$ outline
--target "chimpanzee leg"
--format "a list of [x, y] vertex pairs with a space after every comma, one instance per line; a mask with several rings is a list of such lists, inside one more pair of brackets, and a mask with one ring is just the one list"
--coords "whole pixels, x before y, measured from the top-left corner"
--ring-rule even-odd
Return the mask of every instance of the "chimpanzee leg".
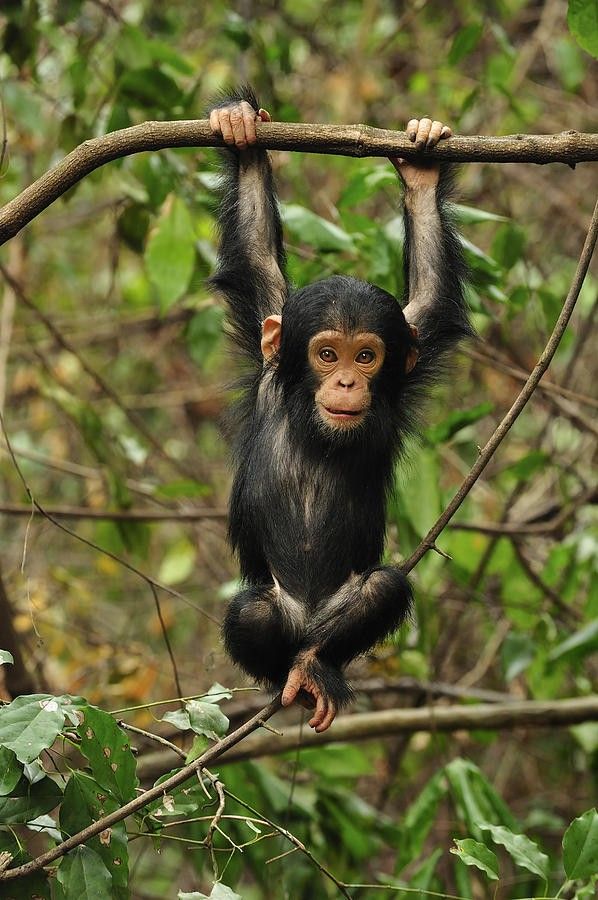
[[301, 642], [304, 630], [304, 609], [299, 603], [286, 596], [277, 585], [250, 585], [239, 593], [230, 602], [223, 625], [223, 637], [227, 652], [248, 674], [272, 687], [280, 687], [285, 681], [291, 663]]
[[343, 666], [361, 653], [365, 652], [375, 643], [391, 633], [404, 621], [411, 607], [412, 593], [408, 580], [397, 567], [385, 567], [370, 570], [362, 574], [353, 576], [332, 596], [319, 606], [312, 618], [290, 669], [282, 697], [283, 705], [289, 705], [301, 691], [307, 691], [316, 701], [316, 710], [309, 724], [319, 732], [324, 731], [331, 723], [339, 709], [350, 701], [353, 693], [342, 672]]
[[396, 630], [409, 614], [412, 602], [412, 591], [408, 580], [398, 567], [377, 567], [350, 578], [337, 592], [318, 608], [306, 631], [303, 646], [316, 648], [317, 656], [324, 661], [338, 667], [344, 665]]

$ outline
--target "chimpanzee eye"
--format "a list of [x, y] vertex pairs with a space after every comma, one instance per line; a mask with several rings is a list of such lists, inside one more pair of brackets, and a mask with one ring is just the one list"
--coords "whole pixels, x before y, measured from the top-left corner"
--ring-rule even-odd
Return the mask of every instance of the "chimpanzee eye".
[[359, 352], [356, 358], [356, 362], [363, 364], [369, 364], [373, 362], [375, 358], [374, 352], [368, 349]]
[[338, 358], [335, 352], [330, 348], [323, 348], [319, 353], [319, 357], [323, 362], [329, 363], [336, 362]]

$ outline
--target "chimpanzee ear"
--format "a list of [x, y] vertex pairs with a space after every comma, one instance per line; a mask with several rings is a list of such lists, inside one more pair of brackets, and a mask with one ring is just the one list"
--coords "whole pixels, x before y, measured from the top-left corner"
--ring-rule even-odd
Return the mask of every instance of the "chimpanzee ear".
[[282, 317], [279, 315], [270, 315], [262, 322], [262, 329], [261, 350], [265, 361], [268, 362], [278, 353], [280, 347], [282, 326]]
[[[405, 366], [405, 371], [407, 375], [412, 371], [416, 364], [419, 357], [419, 350], [415, 347], [411, 347], [407, 354]], [[414, 325], [408, 325], [409, 329], [414, 339], [418, 339], [418, 328]]]

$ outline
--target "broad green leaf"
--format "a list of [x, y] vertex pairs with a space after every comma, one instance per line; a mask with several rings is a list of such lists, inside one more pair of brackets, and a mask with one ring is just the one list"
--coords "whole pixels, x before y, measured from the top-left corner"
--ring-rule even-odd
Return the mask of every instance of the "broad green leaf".
[[158, 110], [169, 111], [182, 103], [183, 95], [173, 78], [156, 68], [149, 67], [126, 71], [122, 77], [119, 84], [118, 98], [125, 104], [129, 106], [134, 106], [143, 110]]
[[461, 430], [492, 413], [494, 406], [491, 402], [484, 402], [470, 409], [452, 412], [445, 419], [439, 423], [426, 430], [426, 437], [431, 443], [436, 444], [448, 441], [452, 437]]
[[537, 449], [526, 454], [519, 460], [511, 464], [505, 466], [504, 470], [522, 479], [528, 479], [537, 471], [544, 469], [549, 463], [549, 456], [544, 452]]
[[552, 662], [569, 657], [574, 657], [578, 656], [582, 658], [598, 649], [598, 618], [573, 634], [563, 642], [556, 647], [548, 656], [548, 660]]
[[195, 546], [185, 536], [173, 544], [169, 546], [163, 558], [158, 574], [158, 578], [163, 584], [170, 585], [178, 584], [186, 580], [194, 571], [197, 551]]
[[175, 727], [180, 730], [189, 730], [191, 727], [189, 719], [189, 714], [184, 710], [178, 709], [176, 710], [168, 711], [163, 715], [162, 720], [163, 721], [173, 725]]
[[451, 207], [455, 215], [457, 221], [461, 224], [476, 224], [486, 222], [503, 222], [508, 221], [506, 217], [495, 213], [461, 204], [453, 204]]
[[14, 664], [14, 659], [12, 655], [9, 651], [4, 650], [0, 650], [0, 666], [7, 663]]
[[195, 236], [191, 217], [187, 208], [181, 199], [171, 195], [164, 204], [161, 215], [155, 228], [150, 235], [145, 252], [145, 262], [148, 275], [157, 290], [162, 310], [166, 312], [183, 294], [187, 288], [193, 272], [195, 261]]
[[594, 807], [574, 820], [565, 832], [563, 839], [563, 862], [565, 871], [569, 879], [585, 879], [590, 878], [598, 873], [598, 812]]
[[488, 831], [495, 843], [503, 846], [517, 865], [539, 876], [545, 880], [548, 878], [550, 869], [550, 858], [540, 850], [537, 844], [523, 834], [516, 834], [506, 827], [487, 824], [480, 824], [480, 828], [484, 831]]
[[352, 177], [344, 189], [339, 202], [339, 207], [352, 207], [360, 203], [382, 188], [387, 187], [396, 187], [398, 179], [395, 170], [388, 164], [386, 167], [369, 167], [359, 172]]
[[567, 22], [569, 29], [581, 47], [594, 57], [598, 59], [598, 5], [595, 0], [569, 0]]
[[179, 891], [177, 896], [179, 900], [244, 900], [241, 896], [219, 881], [213, 885], [210, 895], [195, 891], [191, 892], [185, 892]]
[[232, 699], [234, 693], [217, 682], [215, 682], [209, 689], [207, 693], [202, 697], [212, 703], [217, 703], [227, 699]]
[[24, 775], [12, 790], [10, 796], [0, 797], [0, 824], [23, 824], [49, 812], [60, 803], [63, 795], [59, 786], [49, 778], [45, 777], [33, 784]]
[[23, 774], [23, 770], [17, 759], [16, 754], [11, 750], [6, 747], [0, 746], [0, 796], [6, 796], [10, 794], [21, 778]]
[[483, 23], [473, 23], [459, 30], [455, 36], [448, 54], [448, 61], [450, 65], [454, 66], [475, 49], [479, 41], [483, 31]]
[[524, 253], [526, 240], [525, 232], [518, 226], [512, 223], [507, 223], [500, 226], [492, 243], [492, 255], [497, 261], [501, 265], [507, 270], [512, 268], [522, 257]]
[[186, 703], [186, 708], [189, 715], [190, 726], [196, 734], [203, 735], [209, 739], [216, 741], [222, 737], [227, 733], [229, 726], [229, 720], [216, 704], [199, 700], [191, 700]]
[[[60, 827], [65, 836], [73, 835], [104, 816], [113, 812], [119, 807], [119, 802], [108, 794], [94, 779], [80, 772], [73, 772], [66, 786], [60, 812]], [[119, 822], [85, 843], [97, 853], [112, 876], [113, 900], [128, 900], [128, 852], [126, 828], [124, 822]]]
[[458, 856], [466, 865], [475, 866], [482, 871], [492, 880], [498, 880], [499, 877], [498, 860], [495, 854], [481, 842], [469, 838], [464, 840], [455, 839], [456, 848], [451, 848], [450, 852]]
[[282, 219], [287, 229], [296, 240], [307, 244], [323, 251], [342, 251], [355, 252], [355, 245], [352, 236], [334, 224], [318, 216], [310, 210], [296, 204], [282, 204], [281, 209]]
[[578, 45], [568, 36], [563, 36], [554, 42], [552, 57], [556, 66], [562, 86], [568, 91], [575, 92], [582, 84], [586, 74], [586, 60]]
[[78, 749], [88, 759], [93, 776], [103, 788], [111, 793], [123, 804], [135, 797], [138, 780], [136, 776], [136, 763], [127, 737], [111, 715], [93, 706], [86, 706], [82, 708], [83, 720], [77, 729], [82, 741]]
[[36, 759], [44, 749], [50, 749], [64, 724], [65, 714], [58, 699], [46, 694], [19, 696], [7, 706], [0, 710], [0, 745], [13, 750], [20, 762], [29, 763]]
[[363, 750], [353, 744], [340, 743], [327, 746], [302, 750], [302, 766], [314, 772], [327, 779], [354, 778], [367, 775], [371, 770], [371, 761]]
[[480, 822], [498, 822], [505, 825], [513, 831], [517, 827], [514, 818], [495, 790], [478, 767], [470, 761], [459, 758], [455, 758], [445, 767], [445, 771], [453, 797], [461, 817], [467, 826], [469, 832], [477, 837], [481, 837]]
[[113, 900], [112, 877], [98, 854], [92, 848], [82, 845], [69, 852], [63, 859], [57, 871], [57, 878], [67, 900], [77, 898], [77, 900]]

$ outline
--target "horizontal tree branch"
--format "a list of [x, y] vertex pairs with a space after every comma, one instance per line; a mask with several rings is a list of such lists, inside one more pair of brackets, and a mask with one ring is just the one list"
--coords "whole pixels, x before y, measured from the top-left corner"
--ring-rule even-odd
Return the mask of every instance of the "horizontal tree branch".
[[[0, 245], [6, 242], [53, 202], [89, 173], [109, 162], [134, 153], [181, 147], [223, 147], [222, 139], [213, 135], [207, 119], [162, 122], [147, 122], [85, 141], [0, 210]], [[598, 135], [569, 131], [550, 135], [513, 135], [498, 137], [476, 136], [455, 136], [426, 153], [427, 158], [461, 162], [515, 162], [536, 163], [563, 162], [572, 166], [582, 161], [598, 161]], [[258, 128], [258, 145], [268, 149], [359, 157], [374, 156], [393, 156], [414, 157], [419, 154], [405, 132], [380, 129], [364, 125], [337, 126], [300, 123], [261, 123]]]
[[[283, 753], [299, 748], [313, 747], [338, 742], [351, 742], [418, 732], [444, 732], [484, 730], [506, 730], [520, 728], [566, 727], [588, 721], [598, 721], [598, 694], [587, 697], [548, 701], [512, 701], [488, 704], [439, 706], [432, 705], [413, 709], [393, 709], [342, 716], [335, 719], [332, 727], [321, 734], [296, 726], [287, 729], [280, 735], [269, 733], [257, 737], [249, 738], [226, 753], [219, 760], [219, 765]], [[143, 780], [156, 778], [176, 764], [174, 755], [167, 751], [149, 754], [138, 761], [138, 775]]]
[[[193, 522], [208, 519], [225, 520], [228, 516], [228, 511], [220, 508], [176, 509], [168, 509], [164, 510], [146, 509], [113, 510], [102, 508], [44, 505], [44, 511], [47, 515], [57, 518], [145, 522]], [[0, 503], [0, 515], [21, 516], [30, 516], [33, 511], [30, 504]]]

